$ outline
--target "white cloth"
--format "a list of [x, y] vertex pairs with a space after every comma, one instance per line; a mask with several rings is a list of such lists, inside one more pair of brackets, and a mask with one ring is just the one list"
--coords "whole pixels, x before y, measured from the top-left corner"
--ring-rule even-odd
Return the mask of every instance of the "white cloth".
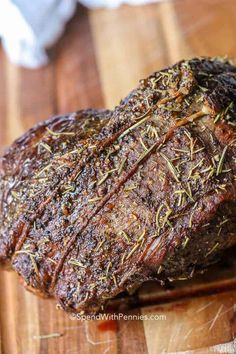
[[[30, 68], [37, 68], [47, 63], [48, 59], [46, 49], [56, 42], [62, 33], [66, 23], [72, 16], [76, 8], [77, 0], [0, 0], [0, 36], [4, 48], [12, 62], [19, 65]], [[124, 3], [128, 3], [134, 5], [157, 1], [155, 0], [80, 0], [82, 4], [91, 8], [96, 7], [116, 7]]]

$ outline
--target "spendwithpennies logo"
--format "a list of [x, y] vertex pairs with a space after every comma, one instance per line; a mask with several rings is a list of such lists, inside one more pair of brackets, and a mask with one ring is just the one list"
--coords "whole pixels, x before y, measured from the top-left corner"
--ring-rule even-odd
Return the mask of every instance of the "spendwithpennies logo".
[[123, 320], [127, 321], [134, 320], [145, 320], [164, 321], [167, 319], [166, 315], [162, 314], [130, 314], [118, 313], [112, 314], [106, 313], [102, 313], [100, 314], [87, 315], [83, 314], [71, 314], [70, 317], [73, 320], [79, 320], [83, 321], [88, 320]]

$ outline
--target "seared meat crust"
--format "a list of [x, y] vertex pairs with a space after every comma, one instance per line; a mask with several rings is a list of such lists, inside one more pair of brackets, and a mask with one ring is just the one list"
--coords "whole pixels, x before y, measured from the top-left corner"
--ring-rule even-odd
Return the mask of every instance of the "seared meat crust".
[[37, 125], [19, 139], [5, 152], [0, 161], [0, 262], [10, 265], [20, 276], [27, 287], [46, 296], [54, 296], [65, 310], [76, 313], [92, 313], [103, 310], [107, 301], [123, 291], [135, 288], [147, 280], [161, 281], [192, 277], [194, 273], [217, 261], [222, 252], [236, 243], [236, 68], [225, 59], [197, 58], [187, 61], [182, 61], [169, 68], [157, 72], [145, 79], [112, 111], [83, 110], [66, 116], [56, 117]]

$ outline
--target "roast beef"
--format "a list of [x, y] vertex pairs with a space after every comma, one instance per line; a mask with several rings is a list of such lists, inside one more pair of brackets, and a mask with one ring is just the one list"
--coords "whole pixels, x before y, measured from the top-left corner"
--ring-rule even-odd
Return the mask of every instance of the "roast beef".
[[103, 311], [108, 300], [125, 291], [132, 291], [148, 280], [161, 281], [189, 278], [218, 260], [225, 250], [236, 244], [236, 68], [228, 59], [214, 58], [198, 58], [187, 61], [182, 61], [169, 68], [156, 72], [145, 79], [112, 111], [83, 110], [64, 116], [54, 117], [34, 127], [10, 146], [0, 160], [0, 263], [15, 270], [29, 289], [44, 296], [54, 296], [66, 311], [81, 314]]

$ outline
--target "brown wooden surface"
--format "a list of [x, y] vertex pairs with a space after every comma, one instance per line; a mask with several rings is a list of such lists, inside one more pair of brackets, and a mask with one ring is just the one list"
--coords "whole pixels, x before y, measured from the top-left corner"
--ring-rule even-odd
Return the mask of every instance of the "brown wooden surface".
[[[122, 7], [116, 10], [104, 10], [88, 11], [80, 6], [76, 15], [69, 24], [66, 32], [58, 43], [50, 50], [51, 62], [47, 67], [34, 71], [18, 68], [8, 62], [2, 50], [0, 50], [0, 150], [35, 123], [52, 115], [89, 107], [102, 107], [113, 108], [130, 90], [136, 86], [139, 79], [155, 71], [180, 59], [200, 55], [228, 55], [236, 58], [236, 0], [176, 0], [140, 7]], [[134, 308], [130, 313], [146, 315], [159, 314], [159, 320], [142, 320], [106, 322], [101, 321], [87, 321], [83, 322], [71, 319], [60, 310], [56, 310], [54, 301], [39, 299], [21, 288], [15, 273], [0, 272], [0, 348], [2, 354], [28, 354], [147, 353], [155, 354], [164, 353], [236, 353], [236, 289], [235, 265], [231, 264], [227, 267], [220, 266], [205, 275], [187, 283], [176, 283], [174, 289], [162, 290], [159, 286], [151, 284], [145, 286], [134, 299]], [[40, 335], [47, 335], [54, 333], [61, 334], [60, 338], [34, 339]]]

